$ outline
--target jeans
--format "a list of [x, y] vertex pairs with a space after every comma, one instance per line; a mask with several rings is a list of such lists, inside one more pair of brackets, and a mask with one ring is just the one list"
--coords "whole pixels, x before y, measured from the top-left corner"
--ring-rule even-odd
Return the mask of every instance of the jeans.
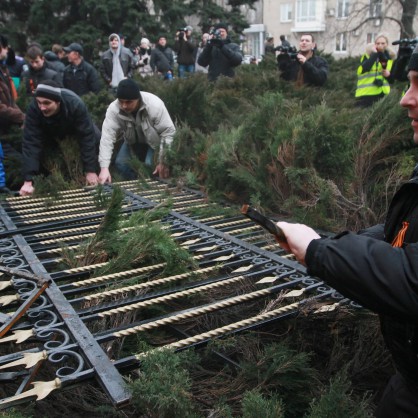
[[186, 72], [189, 73], [194, 73], [195, 71], [195, 66], [194, 64], [188, 65], [179, 64], [178, 67], [178, 72], [179, 78], [186, 78]]
[[132, 147], [134, 152], [134, 157], [138, 158], [140, 161], [145, 162], [145, 166], [152, 166], [153, 164], [154, 150], [147, 144], [142, 144], [136, 143], [129, 147], [125, 140], [124, 141], [117, 155], [115, 160], [115, 164], [116, 168], [123, 178], [125, 180], [132, 180], [137, 178], [137, 175], [130, 165], [130, 161], [131, 161], [133, 157], [131, 153]]

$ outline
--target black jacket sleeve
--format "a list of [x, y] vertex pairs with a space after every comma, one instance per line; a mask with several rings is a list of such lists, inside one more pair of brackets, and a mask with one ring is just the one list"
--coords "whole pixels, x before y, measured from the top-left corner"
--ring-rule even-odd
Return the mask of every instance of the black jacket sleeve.
[[[402, 319], [416, 322], [418, 318], [418, 243], [411, 244], [404, 248], [394, 248], [389, 243], [363, 235], [358, 235], [346, 232], [331, 238], [313, 240], [308, 247], [305, 260], [310, 274], [317, 276], [339, 291], [343, 295], [380, 314], [385, 314]], [[371, 232], [376, 234], [377, 230]]]
[[223, 54], [227, 59], [231, 67], [235, 67], [240, 65], [242, 61], [242, 55], [239, 50], [239, 46], [235, 44], [229, 43], [231, 44], [224, 44], [221, 49], [221, 51]]
[[378, 58], [378, 54], [376, 53], [372, 53], [369, 58], [363, 60], [360, 64], [360, 65], [362, 68], [362, 74], [371, 70], [373, 66], [376, 62]]
[[321, 86], [324, 85], [327, 80], [328, 72], [328, 63], [323, 59], [319, 57], [314, 57], [314, 59], [308, 60], [301, 66], [304, 72], [305, 76], [311, 85]]
[[39, 174], [41, 157], [43, 149], [44, 137], [41, 125], [41, 117], [43, 117], [34, 99], [33, 99], [27, 109], [23, 135], [22, 148], [23, 161], [22, 162], [22, 174], [25, 181], [31, 181], [35, 175]]
[[211, 61], [212, 57], [212, 50], [213, 46], [209, 44], [207, 44], [201, 53], [198, 58], [198, 64], [203, 67], [205, 67], [209, 65]]
[[96, 136], [93, 123], [87, 110], [83, 102], [80, 101], [79, 105], [75, 109], [72, 118], [76, 127], [76, 134], [79, 142], [81, 157], [83, 162], [84, 172], [96, 172], [98, 163], [98, 157], [96, 149]]

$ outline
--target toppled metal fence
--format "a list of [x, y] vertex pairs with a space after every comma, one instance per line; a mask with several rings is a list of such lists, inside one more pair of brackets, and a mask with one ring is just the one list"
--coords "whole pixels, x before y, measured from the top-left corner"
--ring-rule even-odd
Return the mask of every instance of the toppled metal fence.
[[[169, 197], [173, 208], [159, 223], [183, 249], [187, 249], [195, 263], [187, 273], [164, 276], [164, 263], [143, 266], [116, 273], [95, 275], [108, 261], [75, 268], [62, 268], [62, 252], [64, 248], [76, 248], [96, 232], [105, 211], [96, 208], [94, 204], [96, 189], [87, 189], [62, 192], [57, 200], [16, 197], [7, 199], [0, 207], [0, 354], [0, 381], [6, 394], [0, 402], [0, 409], [45, 397], [54, 390], [67, 388], [95, 378], [116, 408], [128, 404], [131, 396], [122, 375], [138, 367], [145, 353], [139, 352], [125, 357], [114, 346], [122, 346], [127, 338], [144, 334], [156, 350], [169, 347], [178, 350], [203, 345], [216, 338], [255, 328], [296, 315], [302, 306], [313, 301], [321, 302], [323, 309], [330, 309], [340, 304], [353, 304], [316, 278], [308, 276], [304, 267], [286, 256], [268, 233], [236, 211], [235, 217], [220, 213], [209, 216], [196, 215], [196, 208], [213, 207], [202, 193], [150, 180], [144, 185], [136, 181], [116, 183], [124, 192], [122, 211], [127, 218], [138, 211], [149, 211]], [[105, 185], [103, 193], [112, 194], [113, 185]]]

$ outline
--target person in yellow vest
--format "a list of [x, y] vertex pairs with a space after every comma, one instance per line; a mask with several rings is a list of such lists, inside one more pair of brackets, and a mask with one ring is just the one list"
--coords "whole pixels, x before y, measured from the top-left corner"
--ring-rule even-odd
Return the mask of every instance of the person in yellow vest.
[[356, 99], [356, 106], [364, 108], [370, 106], [374, 103], [382, 98], [390, 92], [390, 85], [393, 81], [391, 74], [393, 63], [396, 55], [394, 51], [388, 47], [389, 42], [387, 37], [383, 35], [378, 35], [373, 43], [367, 45], [366, 52], [361, 58], [360, 65], [357, 70], [358, 81], [355, 95]]

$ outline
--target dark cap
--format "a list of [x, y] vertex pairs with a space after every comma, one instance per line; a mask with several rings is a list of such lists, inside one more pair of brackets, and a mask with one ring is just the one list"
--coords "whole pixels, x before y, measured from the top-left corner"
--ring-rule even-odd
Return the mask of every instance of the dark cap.
[[119, 82], [117, 89], [116, 97], [119, 99], [126, 100], [135, 100], [140, 99], [140, 88], [139, 86], [134, 80], [130, 79], [123, 79], [123, 80]]
[[226, 30], [227, 32], [228, 30], [228, 25], [226, 23], [220, 22], [218, 24], [217, 22], [214, 26], [215, 29], [221, 29], [221, 28]]
[[81, 55], [83, 54], [83, 50], [82, 46], [78, 43], [72, 43], [68, 46], [63, 48], [64, 51], [68, 53], [73, 51], [77, 52]]
[[414, 49], [409, 62], [408, 66], [408, 70], [418, 71], [418, 44]]

